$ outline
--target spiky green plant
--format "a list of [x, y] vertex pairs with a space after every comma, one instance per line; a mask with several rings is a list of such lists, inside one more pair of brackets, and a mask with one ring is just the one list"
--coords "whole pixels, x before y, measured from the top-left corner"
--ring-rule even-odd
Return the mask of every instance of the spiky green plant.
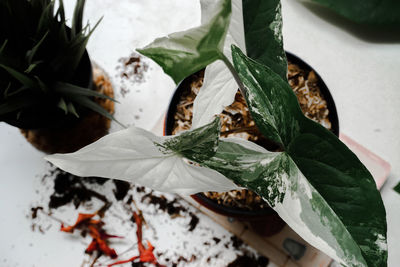
[[[62, 120], [71, 116], [79, 117], [80, 112], [86, 109], [91, 109], [109, 118], [113, 117], [93, 101], [93, 97], [108, 98], [104, 95], [87, 88], [90, 74], [90, 63], [86, 64], [89, 70], [82, 69], [86, 45], [90, 36], [99, 22], [91, 29], [89, 25], [83, 26], [82, 22], [85, 0], [77, 0], [73, 15], [71, 28], [67, 27], [64, 9], [63, 1], [59, 0], [57, 9], [55, 0], [0, 0], [0, 121], [12, 121], [16, 124], [29, 125], [28, 127], [40, 126], [25, 122], [31, 120], [42, 122], [48, 120], [46, 117], [56, 118], [56, 120]], [[80, 78], [81, 72], [87, 72], [84, 79]]]

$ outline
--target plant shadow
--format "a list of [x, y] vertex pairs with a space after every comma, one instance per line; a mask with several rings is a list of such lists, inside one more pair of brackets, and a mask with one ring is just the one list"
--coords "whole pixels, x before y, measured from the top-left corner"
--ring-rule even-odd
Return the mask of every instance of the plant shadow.
[[328, 8], [319, 5], [314, 3], [305, 2], [301, 2], [301, 4], [322, 19], [346, 31], [362, 40], [373, 43], [400, 43], [400, 26], [379, 26], [358, 24], [346, 18], [341, 16]]

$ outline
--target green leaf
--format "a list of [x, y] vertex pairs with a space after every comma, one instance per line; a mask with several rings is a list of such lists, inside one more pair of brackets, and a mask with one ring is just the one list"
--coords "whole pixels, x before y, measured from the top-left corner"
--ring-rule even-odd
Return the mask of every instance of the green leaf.
[[68, 109], [66, 104], [63, 98], [60, 98], [60, 99], [57, 106], [65, 112], [66, 115], [68, 113]]
[[286, 55], [283, 47], [282, 28], [282, 24], [281, 5], [280, 0], [243, 0], [243, 14], [247, 56], [255, 60], [260, 63], [269, 67], [283, 79], [287, 79], [287, 64]]
[[6, 71], [12, 76], [24, 85], [31, 88], [36, 88], [37, 86], [36, 82], [29, 77], [24, 74], [17, 71], [10, 67], [8, 67], [2, 64], [0, 64], [0, 67], [4, 69]]
[[75, 108], [73, 104], [70, 102], [67, 106], [68, 112], [72, 114], [78, 118], [79, 118], [79, 114], [77, 113]]
[[33, 106], [33, 105], [37, 104], [37, 99], [29, 97], [21, 96], [23, 97], [16, 97], [7, 99], [6, 103], [0, 104], [0, 115], [4, 115], [8, 113], [14, 112], [19, 110], [22, 109]]
[[[260, 150], [256, 144], [250, 146], [249, 142], [241, 139], [231, 138], [227, 138], [219, 141], [219, 145], [215, 154], [211, 159], [203, 161], [202, 165], [209, 167], [216, 170], [243, 187], [250, 188], [260, 193], [268, 202], [271, 206], [275, 206], [275, 203], [282, 201], [286, 191], [278, 190], [282, 185], [283, 181], [279, 174], [283, 168], [281, 165], [283, 153], [279, 152], [269, 152], [264, 149]], [[264, 191], [268, 185], [270, 188]]]
[[104, 99], [108, 99], [114, 102], [118, 102], [116, 100], [104, 94], [97, 92], [97, 91], [67, 83], [61, 82], [57, 82], [54, 87], [54, 91], [64, 95], [67, 96], [73, 95], [78, 96], [83, 96], [96, 97]]
[[48, 87], [39, 77], [35, 75], [34, 77], [38, 83], [38, 84], [40, 88], [43, 92], [49, 92], [49, 88]]
[[103, 116], [109, 119], [114, 121], [124, 128], [126, 128], [124, 125], [114, 118], [115, 117], [111, 114], [109, 112], [99, 105], [92, 100], [85, 96], [70, 96], [70, 99], [75, 102]]
[[8, 42], [7, 38], [3, 43], [1, 47], [0, 48], [0, 55], [1, 55], [5, 48]]
[[43, 36], [39, 42], [37, 43], [36, 44], [32, 49], [27, 52], [27, 56], [28, 64], [31, 64], [34, 56], [36, 55], [36, 53], [41, 45], [44, 41], [48, 35], [49, 31], [47, 31]]
[[355, 155], [338, 139], [331, 133], [321, 126], [307, 120], [302, 128], [304, 132], [295, 139], [290, 145], [288, 152], [294, 161], [309, 181], [327, 201], [331, 207], [340, 218], [345, 226], [359, 246], [365, 259], [369, 266], [386, 266], [387, 257], [386, 234], [387, 230], [385, 209], [382, 200], [372, 176]]
[[400, 183], [399, 183], [392, 189], [395, 191], [400, 194]]
[[59, 0], [59, 6], [55, 15], [55, 17], [59, 17], [60, 18], [60, 22], [63, 24], [65, 24], [66, 21], [65, 16], [65, 12], [63, 0]]
[[87, 97], [83, 96], [71, 96], [71, 100], [72, 100], [77, 103], [98, 113], [111, 120], [115, 120], [115, 118], [102, 107], [96, 103], [92, 100]]
[[[54, 1], [50, 1], [43, 11], [39, 20], [37, 28], [37, 33], [40, 33], [46, 30], [48, 30], [49, 26], [48, 24], [52, 21], [54, 10]], [[65, 22], [65, 18], [64, 16], [64, 20]], [[64, 25], [64, 23], [61, 24]]]
[[396, 0], [326, 0], [311, 0], [314, 2], [318, 3], [327, 7], [341, 15], [355, 22], [363, 24], [378, 25], [400, 25], [400, 1]]
[[166, 37], [156, 39], [154, 42], [142, 49], [136, 50], [144, 55], [149, 57], [159, 64], [168, 75], [177, 83], [189, 75], [203, 68], [209, 64], [222, 57], [222, 53], [225, 37], [229, 26], [231, 10], [231, 0], [220, 0], [216, 7], [216, 15], [212, 17], [210, 21], [198, 27], [182, 32], [174, 33]]
[[[386, 221], [385, 210], [382, 200], [371, 175], [354, 154], [333, 134], [318, 124], [306, 118], [301, 111], [295, 95], [287, 82], [269, 68], [258, 63], [248, 58], [238, 49], [233, 47], [233, 57], [235, 66], [243, 83], [247, 87], [246, 98], [253, 118], [264, 135], [279, 143], [293, 163], [290, 168], [291, 173], [297, 167], [315, 189], [318, 194], [312, 193], [318, 200], [312, 201], [313, 209], [316, 205], [322, 209], [333, 210], [340, 223], [330, 216], [325, 225], [330, 228], [335, 240], [323, 239], [328, 243], [329, 247], [345, 257], [343, 259], [348, 266], [365, 266], [364, 261], [369, 266], [386, 266], [387, 257], [386, 238]], [[324, 234], [314, 231], [313, 221], [304, 221], [311, 231], [318, 236]], [[354, 260], [358, 261], [360, 265], [355, 264], [349, 256], [357, 250], [361, 250], [362, 258], [358, 254], [354, 254]], [[345, 233], [351, 235], [354, 243], [342, 240]], [[329, 254], [329, 250], [323, 251]]]
[[81, 32], [83, 27], [82, 23], [83, 19], [83, 13], [86, 0], [77, 0], [76, 3], [74, 10], [73, 18], [72, 21], [71, 34], [73, 38], [80, 32]]
[[214, 155], [217, 149], [220, 130], [220, 121], [219, 117], [216, 117], [213, 122], [205, 126], [194, 129], [194, 130], [182, 132], [182, 133], [169, 139], [162, 144], [158, 144], [162, 150], [169, 154], [172, 150], [174, 153], [178, 153], [187, 158], [199, 162], [208, 159]]
[[257, 192], [287, 222], [289, 226], [303, 237], [307, 242], [323, 251], [341, 263], [345, 263], [349, 266], [367, 266], [360, 249], [339, 218], [324, 199], [307, 180], [287, 153], [281, 152], [256, 151], [245, 147], [246, 143], [239, 139], [228, 139], [224, 141], [221, 140], [217, 152], [213, 158], [203, 164], [225, 175], [240, 185]]
[[38, 64], [32, 63], [34, 64], [30, 64], [26, 70], [23, 72], [29, 74], [37, 65]]
[[26, 90], [30, 88], [26, 86], [24, 86], [24, 85], [19, 88], [18, 89], [11, 92], [8, 91], [10, 91], [11, 83], [9, 83], [5, 91], [4, 90], [4, 95], [5, 99], [12, 96], [16, 95], [21, 92]]
[[97, 22], [94, 27], [91, 28], [90, 25], [86, 25], [89, 27], [89, 33], [85, 36], [88, 38], [91, 36], [94, 31], [98, 26], [103, 19], [104, 17], [103, 15]]
[[5, 99], [7, 99], [9, 92], [9, 91], [11, 87], [11, 82], [9, 82], [3, 93], [4, 100]]
[[[295, 96], [288, 83], [267, 67], [265, 67], [252, 60], [248, 59], [238, 48], [232, 46], [232, 52], [234, 56], [234, 64], [243, 83], [248, 89], [245, 96], [252, 115], [264, 136], [277, 143], [282, 147], [285, 147], [299, 134], [300, 124], [303, 117], [300, 107]], [[264, 78], [262, 75], [266, 75]]]

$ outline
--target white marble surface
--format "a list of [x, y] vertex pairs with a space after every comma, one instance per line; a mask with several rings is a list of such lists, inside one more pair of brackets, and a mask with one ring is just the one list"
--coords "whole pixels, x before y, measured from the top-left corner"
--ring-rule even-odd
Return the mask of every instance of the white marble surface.
[[[294, 0], [282, 0], [283, 7], [284, 35], [285, 46], [287, 50], [299, 56], [317, 70], [328, 86], [335, 100], [339, 115], [341, 131], [391, 163], [392, 171], [388, 181], [382, 190], [382, 194], [387, 211], [389, 251], [389, 266], [400, 266], [400, 245], [397, 241], [400, 237], [400, 196], [391, 189], [400, 179], [400, 120], [397, 116], [400, 112], [400, 40], [393, 40], [393, 35], [370, 31], [353, 25], [329, 13]], [[2, 182], [0, 189], [0, 266], [49, 266], [46, 260], [48, 255], [56, 255], [59, 261], [70, 267], [75, 255], [81, 255], [81, 249], [70, 245], [66, 248], [61, 243], [62, 236], [56, 237], [46, 249], [32, 245], [30, 239], [35, 239], [35, 243], [45, 243], [48, 237], [41, 235], [34, 235], [29, 231], [30, 223], [24, 216], [29, 213], [29, 201], [37, 196], [32, 189], [36, 186], [31, 174], [42, 174], [46, 164], [42, 159], [43, 154], [37, 151], [27, 144], [15, 129], [0, 122], [0, 138], [1, 142], [0, 159], [0, 178]], [[120, 84], [115, 68], [121, 56], [128, 56], [135, 48], [142, 47], [156, 37], [197, 25], [200, 21], [199, 0], [88, 0], [85, 18], [93, 23], [104, 14], [103, 20], [87, 46], [91, 57], [109, 73], [115, 84]], [[124, 97], [117, 93], [117, 97], [121, 104], [117, 106], [116, 117], [124, 124], [132, 124], [151, 129], [165, 110], [174, 88], [172, 80], [155, 64], [149, 61], [150, 70], [146, 75], [147, 82], [136, 86], [130, 94]], [[67, 0], [66, 5], [69, 16], [75, 0]], [[59, 253], [60, 249], [67, 249], [68, 254]], [[112, 130], [118, 130], [119, 126], [114, 125]], [[16, 203], [11, 208], [8, 203]]]

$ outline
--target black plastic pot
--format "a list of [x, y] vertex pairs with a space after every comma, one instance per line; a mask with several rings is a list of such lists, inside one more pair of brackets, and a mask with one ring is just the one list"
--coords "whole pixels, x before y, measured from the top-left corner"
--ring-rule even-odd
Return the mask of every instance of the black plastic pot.
[[[221, 205], [213, 200], [208, 198], [203, 194], [191, 195], [194, 200], [211, 210], [217, 213], [249, 223], [253, 230], [259, 234], [265, 236], [270, 236], [280, 231], [285, 225], [285, 223], [272, 208], [270, 208], [254, 211], [238, 209]], [[174, 127], [174, 115], [176, 112], [176, 107], [179, 101], [181, 95], [190, 85], [190, 76], [181, 82], [177, 87], [175, 92], [171, 100], [164, 122], [164, 135], [171, 135]], [[329, 113], [329, 120], [331, 121], [332, 131], [337, 137], [339, 134], [339, 125], [337, 111], [332, 97], [326, 85], [315, 69], [314, 71], [318, 79], [318, 85], [322, 94], [327, 102]], [[286, 52], [287, 57], [290, 62], [296, 64], [301, 68], [305, 70], [313, 70], [308, 64], [293, 54]]]
[[331, 123], [331, 130], [338, 138], [339, 136], [339, 124], [338, 115], [334, 101], [332, 96], [328, 88], [321, 77], [320, 76], [313, 68], [301, 59], [292, 53], [286, 52], [287, 57], [289, 61], [297, 65], [302, 69], [309, 71], [309, 70], [313, 70], [315, 73], [317, 77], [318, 81], [318, 86], [323, 96], [327, 103], [327, 107], [329, 111], [329, 116], [328, 116]]

